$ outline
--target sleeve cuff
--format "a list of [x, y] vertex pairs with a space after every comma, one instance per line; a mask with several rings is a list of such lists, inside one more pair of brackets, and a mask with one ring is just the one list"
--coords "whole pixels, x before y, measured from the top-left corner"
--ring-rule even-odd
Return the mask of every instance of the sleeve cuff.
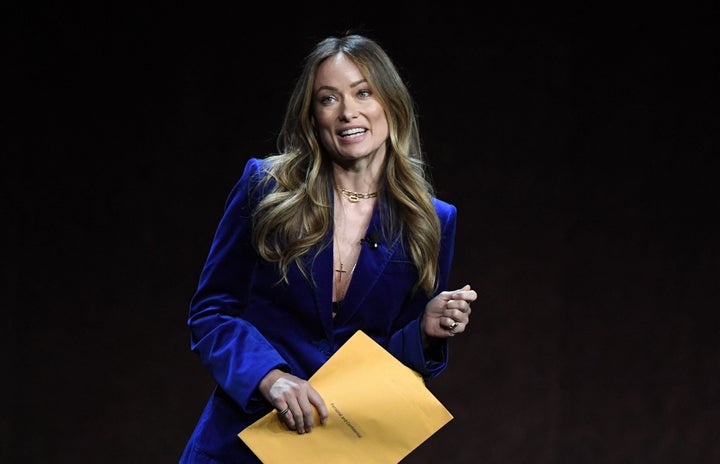
[[401, 330], [392, 337], [388, 348], [390, 352], [412, 369], [418, 372], [424, 379], [428, 380], [437, 376], [446, 368], [448, 359], [448, 343], [446, 339], [433, 339], [427, 349], [424, 349], [423, 345], [419, 319], [416, 319]]

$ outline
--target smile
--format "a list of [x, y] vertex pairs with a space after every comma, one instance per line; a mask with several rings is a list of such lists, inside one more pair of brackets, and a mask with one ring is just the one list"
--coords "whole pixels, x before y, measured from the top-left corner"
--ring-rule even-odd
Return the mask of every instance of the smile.
[[338, 134], [342, 137], [349, 137], [365, 133], [367, 129], [361, 128], [351, 128], [353, 129], [349, 129], [342, 131]]

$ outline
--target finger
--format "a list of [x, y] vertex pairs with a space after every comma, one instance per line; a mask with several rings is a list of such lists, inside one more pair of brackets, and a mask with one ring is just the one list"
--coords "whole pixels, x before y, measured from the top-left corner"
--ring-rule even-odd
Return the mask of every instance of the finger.
[[454, 335], [459, 334], [463, 332], [464, 332], [466, 325], [467, 324], [458, 322], [457, 326], [456, 326], [451, 330], [449, 331]]
[[477, 298], [477, 293], [475, 290], [471, 290], [467, 289], [469, 290], [459, 292], [459, 298], [457, 299], [461, 299], [468, 302], [469, 303], [475, 301]]
[[443, 315], [451, 320], [448, 322], [443, 322], [443, 326], [444, 325], [449, 327], [454, 321], [461, 322], [467, 322], [470, 313], [468, 308], [464, 307], [455, 309], [451, 308], [446, 309], [443, 313]]
[[468, 293], [473, 290], [471, 290], [471, 287], [468, 283], [461, 288], [454, 291], [454, 293], [464, 294], [467, 293]]
[[454, 318], [450, 317], [446, 317], [440, 325], [446, 330], [452, 332], [456, 329], [459, 324]]
[[294, 430], [299, 434], [305, 433], [305, 427], [306, 427], [303, 410], [298, 406], [297, 410], [293, 411], [293, 416]]
[[303, 394], [299, 398], [299, 403], [303, 412], [304, 431], [307, 433], [311, 432], [315, 424], [315, 414], [317, 414], [321, 424], [325, 424], [329, 416], [329, 412], [321, 395], [307, 382]]
[[459, 289], [444, 291], [439, 294], [440, 298], [447, 302], [454, 299], [460, 299], [463, 292], [471, 290], [469, 284]]
[[[446, 304], [446, 309], [452, 309], [456, 310], [460, 313], [468, 315], [472, 312], [472, 308], [470, 304], [470, 301], [462, 299], [453, 299]], [[455, 317], [454, 315], [451, 317]]]
[[[446, 302], [446, 314], [451, 317], [457, 313], [470, 313], [470, 305], [467, 301], [463, 300], [454, 299]], [[451, 313], [448, 311], [456, 311], [456, 313]]]
[[[297, 416], [296, 412], [300, 408], [295, 405], [289, 405], [286, 407], [287, 411], [283, 414], [278, 413], [280, 420], [285, 423], [289, 430], [297, 430], [297, 422], [294, 418]], [[281, 412], [285, 411], [284, 408]]]
[[329, 416], [329, 412], [327, 406], [322, 398], [319, 393], [313, 389], [309, 394], [308, 398], [310, 402], [315, 408], [318, 414], [321, 424], [325, 424]]
[[462, 303], [458, 305], [458, 311], [464, 316], [469, 316], [472, 311], [470, 304], [465, 301], [462, 302]]
[[470, 303], [477, 299], [477, 293], [473, 289], [468, 291], [458, 291], [452, 294], [450, 301], [456, 300], [457, 301], [464, 301]]
[[299, 399], [300, 411], [300, 415], [301, 417], [297, 419], [297, 429], [298, 433], [310, 433], [314, 425], [314, 408], [308, 400], [307, 397], [304, 396]]

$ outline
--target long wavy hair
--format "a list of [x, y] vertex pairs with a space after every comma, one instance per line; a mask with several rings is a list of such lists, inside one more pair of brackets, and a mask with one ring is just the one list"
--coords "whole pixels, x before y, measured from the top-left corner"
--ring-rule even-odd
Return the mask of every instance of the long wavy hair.
[[432, 202], [434, 191], [422, 152], [414, 101], [391, 59], [376, 41], [356, 34], [330, 37], [320, 41], [304, 60], [302, 72], [295, 84], [277, 140], [278, 153], [267, 157], [265, 176], [260, 188], [266, 192], [253, 212], [253, 244], [262, 258], [278, 265], [283, 280], [287, 282], [288, 269], [294, 262], [307, 279], [308, 274], [303, 261], [312, 251], [318, 252], [326, 245], [332, 227], [334, 178], [332, 174], [331, 161], [314, 128], [313, 91], [317, 69], [325, 59], [341, 53], [350, 58], [368, 81], [370, 87], [384, 109], [389, 126], [386, 157], [379, 199], [383, 221], [383, 240], [401, 239], [418, 271], [418, 279], [415, 288], [423, 288], [428, 295], [437, 290], [437, 272], [441, 233], [439, 221]]

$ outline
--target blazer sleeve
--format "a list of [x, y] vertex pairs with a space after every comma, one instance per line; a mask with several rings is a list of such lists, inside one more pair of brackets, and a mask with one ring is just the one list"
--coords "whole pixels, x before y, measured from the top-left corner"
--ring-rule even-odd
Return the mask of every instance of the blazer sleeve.
[[[433, 350], [426, 352], [423, 347], [420, 322], [424, 313], [425, 306], [430, 299], [423, 291], [417, 291], [408, 304], [407, 311], [418, 315], [391, 336], [387, 350], [409, 367], [419, 373], [426, 381], [437, 376], [447, 367], [448, 357], [448, 339], [438, 340]], [[435, 295], [447, 289], [454, 253], [457, 217], [457, 210], [455, 206], [437, 199], [433, 199], [441, 224], [441, 244], [438, 265], [438, 290]], [[432, 353], [431, 359], [425, 356]]]
[[261, 160], [251, 159], [247, 163], [243, 174], [231, 191], [227, 199], [224, 210], [199, 279], [198, 287], [190, 302], [188, 324], [191, 334], [191, 349], [198, 354], [202, 362], [222, 389], [230, 395], [241, 408], [250, 414], [267, 405], [256, 389], [261, 379], [273, 368], [288, 370], [288, 365], [278, 352], [260, 333], [255, 327], [243, 319], [243, 312], [247, 305], [250, 281], [254, 266], [259, 258], [251, 244], [251, 217], [253, 193], [261, 167]]

